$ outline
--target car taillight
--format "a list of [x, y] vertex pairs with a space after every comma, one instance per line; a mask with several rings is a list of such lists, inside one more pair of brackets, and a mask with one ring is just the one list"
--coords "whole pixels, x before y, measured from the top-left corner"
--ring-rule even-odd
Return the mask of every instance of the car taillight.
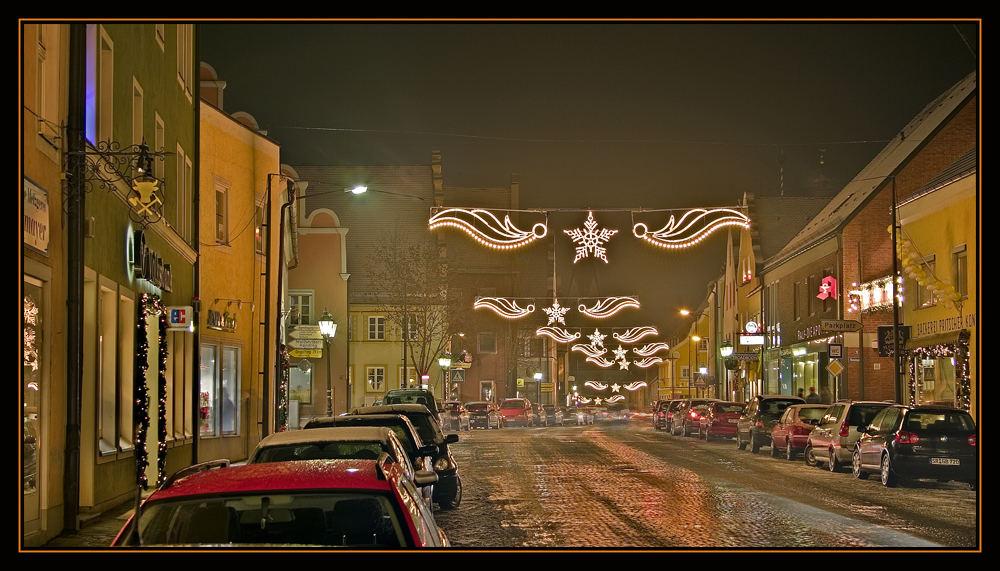
[[977, 444], [977, 436], [973, 434], [968, 437], [968, 444], [971, 446], [976, 446]]
[[911, 432], [905, 431], [900, 431], [897, 435], [895, 439], [897, 444], [914, 444], [918, 442], [919, 438], [917, 434]]
[[845, 438], [849, 436], [849, 426], [847, 420], [845, 419], [841, 426], [839, 436]]
[[699, 418], [698, 417], [698, 413], [694, 411], [693, 410], [690, 414], [691, 417], [695, 419]]

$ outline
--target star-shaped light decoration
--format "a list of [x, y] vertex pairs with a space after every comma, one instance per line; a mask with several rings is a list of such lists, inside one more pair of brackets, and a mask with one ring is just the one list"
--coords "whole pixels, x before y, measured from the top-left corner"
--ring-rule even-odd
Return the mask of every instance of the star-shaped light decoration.
[[599, 397], [596, 397], [593, 402], [598, 405], [600, 405], [602, 401], [603, 400]]
[[565, 325], [564, 315], [571, 309], [567, 307], [561, 307], [557, 299], [555, 299], [552, 306], [548, 308], [542, 308], [544, 312], [548, 315], [548, 321], [547, 325], [551, 325], [554, 323], [560, 323]]
[[606, 255], [607, 249], [601, 245], [611, 240], [609, 239], [619, 231], [605, 228], [597, 229], [598, 223], [594, 219], [592, 211], [588, 211], [588, 217], [584, 224], [584, 229], [577, 228], [570, 230], [564, 230], [574, 243], [580, 244], [576, 247], [576, 254], [573, 261], [575, 263], [581, 259], [587, 257], [591, 254], [596, 258], [601, 259], [604, 263], [608, 263]]
[[598, 348], [603, 347], [603, 341], [607, 336], [601, 333], [596, 328], [594, 333], [588, 336], [588, 338], [591, 342], [591, 345]]
[[620, 390], [621, 386], [619, 384], [615, 383], [616, 384], [611, 385], [612, 391], [615, 392], [620, 392]]
[[619, 345], [618, 349], [612, 350], [615, 356], [615, 360], [626, 360], [626, 355], [628, 350]]
[[626, 360], [622, 360], [618, 362], [620, 370], [628, 370], [630, 363]]

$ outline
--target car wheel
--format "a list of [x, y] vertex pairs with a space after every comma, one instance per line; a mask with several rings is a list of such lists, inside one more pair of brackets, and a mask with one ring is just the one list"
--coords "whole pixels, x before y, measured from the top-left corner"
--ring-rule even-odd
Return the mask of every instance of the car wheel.
[[770, 448], [770, 456], [773, 458], [778, 458], [778, 454], [777, 449], [773, 440], [772, 441]]
[[460, 505], [462, 497], [462, 486], [461, 479], [456, 475], [455, 490], [453, 496], [445, 500], [438, 503], [443, 510], [449, 510], [457, 508]]
[[881, 482], [886, 487], [895, 487], [898, 483], [898, 479], [892, 470], [889, 458], [888, 453], [884, 453], [881, 462]]
[[786, 445], [784, 455], [787, 461], [792, 461], [795, 455], [791, 446], [790, 440], [786, 440]]
[[755, 435], [751, 431], [750, 440], [751, 452], [755, 454], [760, 452], [761, 445]]
[[852, 456], [852, 470], [853, 474], [857, 479], [861, 479], [863, 480], [868, 478], [868, 472], [864, 471], [861, 466], [861, 457], [860, 450], [855, 450]]
[[804, 457], [805, 463], [809, 466], [813, 467], [817, 466], [817, 461], [811, 444], [807, 444], [804, 453]]
[[838, 472], [841, 470], [841, 466], [836, 457], [836, 452], [832, 449], [830, 449], [829, 454], [828, 468], [830, 472]]

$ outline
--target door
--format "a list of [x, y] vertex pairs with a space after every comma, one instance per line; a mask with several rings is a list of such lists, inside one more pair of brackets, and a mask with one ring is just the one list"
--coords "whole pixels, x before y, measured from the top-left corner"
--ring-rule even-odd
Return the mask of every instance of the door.
[[40, 481], [42, 452], [41, 415], [41, 396], [44, 389], [44, 378], [43, 295], [42, 282], [24, 275], [23, 288], [23, 340], [22, 389], [22, 517], [24, 532], [38, 529], [40, 502]]

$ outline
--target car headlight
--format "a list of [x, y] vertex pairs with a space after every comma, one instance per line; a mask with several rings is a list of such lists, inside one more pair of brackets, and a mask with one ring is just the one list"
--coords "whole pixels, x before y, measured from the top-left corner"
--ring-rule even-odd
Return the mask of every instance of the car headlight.
[[447, 457], [439, 457], [434, 463], [433, 467], [435, 471], [443, 471], [449, 469], [451, 465]]

